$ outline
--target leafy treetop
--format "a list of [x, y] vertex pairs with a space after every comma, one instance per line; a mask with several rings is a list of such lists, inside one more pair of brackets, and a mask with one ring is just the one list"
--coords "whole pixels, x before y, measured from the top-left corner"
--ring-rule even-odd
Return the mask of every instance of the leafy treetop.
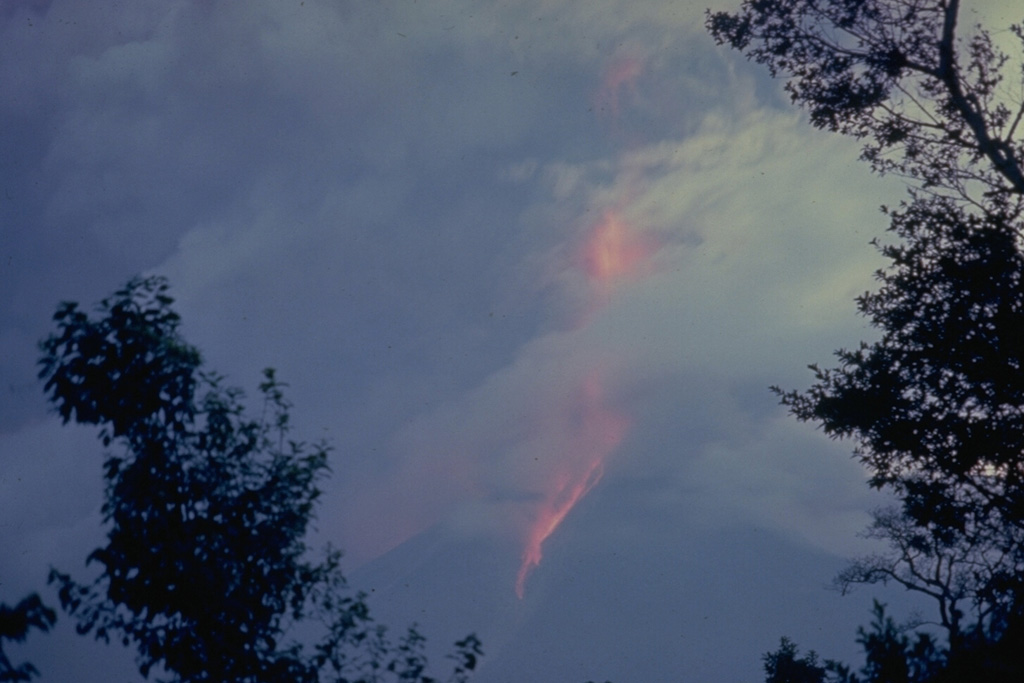
[[[1019, 79], [1013, 92], [1004, 87], [1004, 68], [1010, 59], [994, 45], [990, 33], [977, 26], [967, 38], [958, 34], [960, 0], [745, 0], [739, 13], [708, 12], [707, 27], [718, 43], [732, 46], [786, 80], [786, 88], [794, 102], [806, 108], [814, 125], [864, 140], [864, 157], [880, 172], [895, 172], [918, 180], [925, 187], [968, 199], [979, 182], [983, 191], [995, 195], [1024, 194], [1023, 143], [1019, 130], [1024, 111]], [[1021, 25], [1011, 26], [1012, 35], [1024, 43]]]
[[[362, 595], [349, 592], [338, 565], [339, 553], [329, 550], [323, 560], [311, 561], [304, 539], [313, 519], [321, 479], [327, 472], [329, 446], [290, 440], [289, 404], [273, 371], [268, 369], [260, 386], [264, 407], [258, 419], [246, 416], [240, 389], [226, 387], [221, 376], [203, 370], [200, 353], [181, 338], [165, 279], [136, 279], [99, 305], [99, 318], [90, 317], [71, 302], [60, 305], [55, 316], [58, 332], [42, 342], [41, 374], [48, 396], [64, 420], [99, 425], [104, 446], [118, 446], [105, 461], [106, 499], [102, 509], [108, 529], [107, 542], [88, 557], [102, 569], [94, 581], [83, 584], [56, 570], [52, 574], [63, 608], [78, 620], [77, 629], [107, 641], [112, 635], [137, 649], [140, 672], [147, 676], [154, 667], [170, 673], [174, 682], [292, 683], [402, 680], [429, 683], [421, 636], [413, 627], [396, 645], [370, 617]], [[464, 681], [481, 655], [479, 641], [471, 635], [457, 644], [451, 680]], [[289, 636], [299, 622], [321, 639], [312, 645]]]

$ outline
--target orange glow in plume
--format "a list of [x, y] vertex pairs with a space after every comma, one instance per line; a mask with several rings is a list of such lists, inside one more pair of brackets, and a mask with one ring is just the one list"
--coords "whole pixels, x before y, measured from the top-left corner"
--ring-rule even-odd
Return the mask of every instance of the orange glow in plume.
[[591, 279], [601, 283], [607, 283], [635, 272], [638, 268], [652, 253], [651, 247], [638, 237], [618, 211], [606, 209], [600, 222], [592, 229], [584, 246], [583, 258], [586, 273]]
[[529, 530], [515, 587], [517, 596], [522, 599], [528, 576], [541, 561], [543, 543], [558, 527], [573, 508], [601, 479], [605, 459], [620, 445], [628, 430], [631, 420], [605, 404], [603, 388], [598, 373], [591, 373], [584, 382], [581, 393], [576, 432], [571, 435], [578, 457], [568, 458], [576, 468], [563, 470], [553, 481], [553, 485], [542, 503], [536, 518]]

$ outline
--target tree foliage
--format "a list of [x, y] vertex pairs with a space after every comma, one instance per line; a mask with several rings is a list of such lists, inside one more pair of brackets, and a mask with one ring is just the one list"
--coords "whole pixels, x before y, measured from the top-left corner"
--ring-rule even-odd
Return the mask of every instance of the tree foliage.
[[[933, 598], [948, 639], [942, 671], [919, 674], [934, 681], [1017, 637], [1024, 610], [1024, 368], [1024, 254], [1022, 250], [1024, 73], [1021, 69], [1024, 29], [1016, 24], [997, 34], [1000, 40], [1017, 44], [1013, 58], [998, 47], [991, 32], [978, 24], [965, 29], [959, 0], [746, 0], [737, 13], [708, 13], [707, 27], [718, 42], [740, 50], [781, 79], [793, 101], [806, 109], [814, 126], [858, 138], [865, 158], [878, 173], [898, 173], [910, 182], [909, 198], [887, 213], [892, 241], [876, 244], [890, 264], [877, 273], [880, 289], [857, 298], [857, 308], [881, 333], [880, 340], [837, 351], [837, 367], [811, 366], [816, 381], [808, 391], [775, 391], [798, 419], [818, 423], [831, 437], [851, 439], [872, 486], [895, 493], [902, 507], [878, 512], [868, 535], [888, 543], [888, 551], [857, 560], [837, 578], [840, 586], [892, 581]], [[905, 647], [879, 615], [874, 638], [863, 641], [864, 647]], [[867, 679], [904, 680], [901, 674], [874, 672]]]
[[[304, 540], [314, 517], [320, 482], [327, 472], [329, 446], [291, 440], [288, 402], [273, 370], [267, 370], [260, 386], [263, 408], [258, 418], [246, 414], [241, 390], [225, 386], [223, 378], [203, 369], [200, 353], [182, 339], [164, 279], [136, 279], [99, 305], [99, 318], [92, 318], [72, 303], [61, 304], [54, 317], [59, 331], [42, 342], [41, 372], [48, 395], [63, 420], [98, 425], [104, 446], [116, 448], [104, 462], [106, 544], [88, 556], [101, 569], [94, 581], [82, 583], [59, 571], [52, 572], [63, 608], [76, 619], [78, 630], [104, 640], [115, 637], [137, 649], [140, 672], [147, 676], [154, 667], [170, 673], [172, 681], [266, 682], [406, 680], [429, 683], [421, 635], [413, 628], [397, 644], [371, 619], [362, 595], [350, 592], [339, 568], [339, 553], [331, 550], [315, 561]], [[472, 635], [456, 645], [453, 680], [462, 681], [478, 662], [480, 643]], [[289, 635], [300, 624], [319, 624], [319, 642], [303, 642]]]
[[798, 657], [799, 650], [795, 643], [788, 638], [784, 637], [780, 641], [780, 646], [778, 650], [763, 655], [763, 666], [765, 674], [765, 683], [824, 683], [827, 670], [826, 666], [818, 660], [817, 654], [813, 651], [808, 652], [804, 657]]
[[944, 658], [929, 633], [917, 633], [913, 639], [886, 614], [885, 605], [875, 600], [872, 612], [873, 618], [870, 629], [858, 628], [858, 641], [865, 654], [865, 663], [861, 670], [861, 677], [846, 674], [850, 683], [924, 683], [931, 680], [942, 669]]
[[973, 214], [954, 201], [934, 198], [919, 199], [892, 215], [891, 229], [901, 242], [880, 248], [892, 265], [877, 275], [883, 287], [858, 298], [858, 310], [883, 332], [880, 341], [836, 353], [841, 366], [824, 370], [812, 365], [818, 383], [806, 393], [784, 392], [783, 399], [800, 419], [819, 421], [829, 435], [857, 438], [859, 456], [869, 468], [873, 486], [894, 488], [906, 495], [916, 520], [961, 530], [981, 499], [990, 502], [1012, 526], [1021, 524], [1022, 483], [1021, 454], [1024, 447], [1024, 369], [1019, 353], [1024, 346], [1024, 255], [1020, 250], [1017, 220], [1001, 213]]
[[1011, 612], [1016, 595], [1006, 587], [1015, 583], [1022, 568], [1017, 555], [993, 547], [984, 535], [971, 533], [953, 534], [947, 541], [911, 520], [899, 509], [891, 507], [877, 510], [865, 537], [887, 542], [890, 551], [876, 553], [856, 559], [836, 577], [835, 584], [844, 594], [859, 584], [894, 583], [910, 591], [928, 596], [936, 603], [939, 625], [945, 633], [951, 658], [955, 659], [973, 641], [993, 636], [999, 626], [998, 619]]
[[850, 667], [834, 660], [820, 661], [813, 650], [803, 657], [798, 657], [799, 650], [795, 643], [786, 637], [782, 638], [779, 649], [763, 656], [766, 683], [927, 683], [943, 670], [944, 658], [929, 633], [918, 633], [912, 640], [907, 634], [907, 628], [899, 626], [886, 613], [884, 605], [875, 600], [872, 612], [873, 620], [868, 628], [860, 627], [857, 632], [857, 641], [865, 655], [865, 662], [857, 675]]
[[[814, 126], [860, 138], [864, 143], [864, 156], [879, 172], [895, 172], [919, 181], [922, 186], [974, 201], [972, 190], [980, 183], [989, 196], [1024, 193], [1024, 173], [1021, 162], [1024, 145], [1019, 134], [1024, 105], [1020, 100], [1019, 79], [1012, 90], [1004, 87], [1005, 67], [1012, 60], [996, 47], [989, 31], [974, 26], [968, 35], [961, 36], [960, 0], [745, 0], [739, 13], [708, 13], [707, 26], [716, 40], [745, 52], [749, 58], [767, 66], [772, 75], [786, 79], [785, 87], [794, 102], [806, 108]], [[1024, 45], [1022, 27], [1016, 24], [1007, 29]]]
[[[829, 435], [856, 440], [856, 453], [869, 472], [871, 485], [895, 492], [902, 501], [901, 513], [878, 516], [870, 535], [890, 542], [893, 553], [862, 559], [843, 578], [868, 582], [889, 579], [935, 598], [952, 647], [956, 648], [965, 628], [986, 629], [986, 620], [1001, 620], [1018, 602], [1024, 557], [1024, 374], [1020, 357], [1024, 344], [1024, 256], [1019, 248], [1019, 223], [998, 212], [977, 215], [949, 198], [918, 199], [892, 215], [891, 229], [901, 241], [881, 248], [893, 265], [878, 275], [883, 287], [858, 299], [858, 309], [883, 333], [880, 340], [836, 353], [841, 365], [826, 370], [812, 365], [817, 383], [805, 392], [779, 392], [798, 419], [818, 422]], [[973, 613], [973, 623], [960, 620], [965, 603]]]
[[39, 671], [29, 662], [14, 665], [3, 650], [3, 641], [23, 642], [32, 628], [47, 632], [55, 624], [56, 616], [54, 611], [43, 604], [38, 594], [31, 594], [12, 607], [0, 603], [0, 683], [30, 681]]

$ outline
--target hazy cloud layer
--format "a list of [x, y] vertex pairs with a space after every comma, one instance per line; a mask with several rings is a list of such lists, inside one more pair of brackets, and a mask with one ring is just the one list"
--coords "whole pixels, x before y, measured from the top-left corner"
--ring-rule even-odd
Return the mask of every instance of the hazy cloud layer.
[[[248, 2], [9, 2], [0, 18], [0, 231], [3, 239], [0, 311], [0, 535], [16, 552], [0, 559], [5, 601], [40, 584], [49, 563], [74, 570], [99, 535], [99, 448], [84, 430], [61, 429], [46, 412], [34, 374], [35, 348], [59, 299], [97, 301], [139, 271], [170, 276], [188, 336], [215, 368], [252, 390], [262, 367], [273, 364], [290, 387], [302, 436], [331, 438], [337, 449], [318, 534], [345, 549], [355, 569], [421, 533], [444, 533], [444, 543], [499, 544], [486, 569], [452, 559], [435, 570], [453, 575], [444, 595], [405, 595], [460, 619], [472, 619], [469, 575], [483, 573], [487, 592], [503, 591], [489, 628], [505, 662], [531, 654], [531, 681], [572, 672], [559, 647], [538, 655], [516, 628], [548, 632], [552, 612], [516, 604], [512, 586], [531, 539], [543, 539], [544, 559], [526, 575], [524, 602], [568, 590], [564, 619], [582, 621], [615, 608], [608, 582], [634, 575], [672, 577], [672, 563], [695, 557], [678, 582], [659, 578], [646, 599], [681, 606], [696, 583], [722, 572], [698, 558], [737, 563], [728, 581], [791, 594], [799, 607], [785, 618], [832, 643], [853, 640], [854, 623], [835, 624], [799, 597], [829, 581], [828, 568], [812, 587], [790, 580], [799, 552], [822, 563], [853, 550], [872, 500], [847, 450], [785, 416], [766, 386], [805, 386], [807, 365], [872, 333], [853, 314], [852, 298], [869, 287], [879, 257], [868, 243], [884, 226], [877, 205], [899, 201], [899, 185], [869, 177], [852, 144], [813, 132], [767, 79], [705, 36], [700, 4], [672, 2]], [[682, 651], [711, 659], [706, 672], [751, 671], [783, 632], [767, 621], [745, 635], [748, 652], [730, 652], [725, 625]], [[591, 642], [594, 662], [655, 661], [634, 671], [654, 676], [664, 614], [657, 611], [615, 650], [617, 623]], [[750, 561], [752, 528], [793, 545], [786, 556], [762, 566]], [[556, 581], [574, 561], [589, 558], [569, 589]], [[759, 603], [766, 616], [787, 604], [786, 593]], [[615, 548], [628, 538], [628, 558]]]

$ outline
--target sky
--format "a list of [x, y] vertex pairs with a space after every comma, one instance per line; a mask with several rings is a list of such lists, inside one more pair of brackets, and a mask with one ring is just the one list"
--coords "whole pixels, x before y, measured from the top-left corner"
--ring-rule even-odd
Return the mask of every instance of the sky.
[[[62, 425], [48, 410], [35, 370], [37, 342], [52, 330], [50, 315], [63, 299], [92, 305], [138, 273], [167, 276], [187, 336], [209, 365], [254, 395], [263, 367], [273, 366], [289, 387], [297, 436], [335, 446], [314, 540], [344, 549], [344, 568], [383, 620], [397, 627], [416, 620], [434, 648], [475, 630], [485, 643], [479, 681], [758, 681], [761, 657], [785, 634], [828, 657], [856, 658], [855, 628], [867, 620], [874, 595], [909, 610], [906, 596], [878, 588], [841, 597], [826, 587], [848, 557], [871, 548], [857, 535], [878, 503], [848, 447], [789, 417], [767, 387], [803, 388], [813, 379], [805, 367], [874, 334], [853, 307], [882, 261], [869, 241], [885, 234], [879, 205], [897, 203], [905, 190], [897, 179], [871, 177], [853, 142], [814, 131], [765, 73], [711, 40], [702, 27], [707, 0], [367, 1], [9, 0], [0, 4], [0, 540], [0, 602], [43, 591], [49, 566], [84, 574], [84, 557], [101, 542], [102, 448], [92, 430]], [[75, 637], [66, 617], [52, 636], [35, 636], [25, 648], [48, 681], [138, 680], [129, 653]]]

